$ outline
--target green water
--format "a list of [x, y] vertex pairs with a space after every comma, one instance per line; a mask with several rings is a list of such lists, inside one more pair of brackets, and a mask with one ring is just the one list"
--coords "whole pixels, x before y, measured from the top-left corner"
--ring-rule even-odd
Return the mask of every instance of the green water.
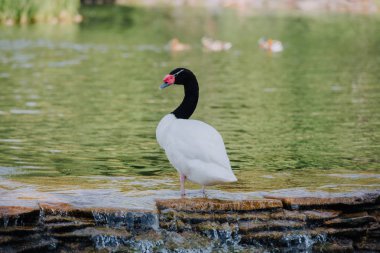
[[[93, 8], [81, 10], [86, 20], [80, 25], [9, 27], [0, 27], [0, 191], [11, 197], [15, 190], [28, 189], [44, 194], [59, 191], [62, 195], [71, 190], [112, 189], [116, 187], [120, 195], [152, 190], [178, 190], [177, 176], [155, 139], [155, 129], [161, 117], [173, 110], [182, 101], [183, 91], [180, 87], [171, 87], [162, 91], [158, 89], [164, 75], [177, 66], [186, 66], [196, 73], [200, 86], [200, 99], [198, 107], [192, 118], [202, 120], [214, 126], [223, 136], [232, 166], [240, 182], [211, 188], [228, 192], [244, 192], [296, 188], [312, 190], [343, 191], [353, 189], [380, 189], [380, 20], [378, 16], [303, 16], [298, 14], [241, 16], [229, 11], [210, 13], [198, 10], [115, 8], [105, 9]], [[212, 53], [203, 51], [200, 40], [204, 35], [231, 42], [234, 46], [229, 51]], [[271, 54], [260, 50], [256, 42], [263, 36], [281, 40], [285, 48], [281, 54]], [[191, 50], [183, 52], [171, 52], [165, 49], [166, 42], [175, 37], [192, 46]], [[196, 189], [196, 185], [189, 184], [189, 188]], [[20, 194], [28, 199], [27, 193]]]

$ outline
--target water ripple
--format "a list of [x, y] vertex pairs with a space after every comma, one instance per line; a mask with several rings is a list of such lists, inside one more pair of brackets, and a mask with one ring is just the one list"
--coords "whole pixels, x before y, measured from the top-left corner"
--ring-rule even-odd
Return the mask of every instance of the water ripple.
[[29, 115], [40, 114], [41, 112], [40, 110], [36, 110], [20, 109], [11, 109], [10, 112], [12, 114], [22, 115], [23, 114]]

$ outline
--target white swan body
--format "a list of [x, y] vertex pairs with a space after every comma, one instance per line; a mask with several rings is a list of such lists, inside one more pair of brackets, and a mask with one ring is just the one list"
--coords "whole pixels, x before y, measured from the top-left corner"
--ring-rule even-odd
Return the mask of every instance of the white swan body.
[[233, 182], [237, 180], [231, 169], [230, 162], [227, 155], [222, 137], [215, 128], [201, 121], [186, 119], [178, 119], [172, 114], [168, 114], [162, 118], [156, 130], [156, 137], [159, 144], [165, 151], [170, 162], [176, 170], [186, 176], [187, 179], [195, 183], [205, 186], [212, 185], [220, 183]]

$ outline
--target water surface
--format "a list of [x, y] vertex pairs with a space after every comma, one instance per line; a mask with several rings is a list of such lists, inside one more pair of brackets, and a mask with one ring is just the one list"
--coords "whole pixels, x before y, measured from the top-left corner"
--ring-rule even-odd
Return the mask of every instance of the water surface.
[[[86, 9], [82, 12], [87, 18], [82, 25], [7, 27], [0, 27], [0, 199], [7, 204], [21, 203], [27, 200], [57, 200], [98, 205], [100, 195], [115, 204], [126, 205], [129, 196], [177, 196], [179, 187], [176, 173], [155, 141], [155, 129], [161, 117], [175, 108], [182, 101], [183, 91], [180, 87], [171, 87], [162, 91], [158, 89], [164, 75], [177, 66], [189, 67], [197, 74], [200, 85], [200, 102], [192, 118], [202, 120], [214, 126], [223, 135], [232, 166], [240, 182], [212, 187], [214, 196], [220, 197], [228, 193], [271, 191], [288, 188], [309, 191], [331, 191], [338, 192], [380, 188], [380, 19], [375, 16], [326, 15], [322, 16], [278, 15], [240, 16], [233, 12], [223, 11], [209, 13], [193, 9], [185, 13], [178, 9], [141, 9], [116, 7], [108, 9]], [[203, 35], [232, 42], [233, 48], [226, 52], [212, 53], [203, 51], [200, 41]], [[279, 54], [271, 54], [260, 50], [256, 42], [263, 36], [279, 39], [284, 43], [285, 51]], [[187, 52], [169, 52], [165, 44], [175, 36], [193, 47]], [[198, 189], [196, 185], [188, 184], [189, 189]]]

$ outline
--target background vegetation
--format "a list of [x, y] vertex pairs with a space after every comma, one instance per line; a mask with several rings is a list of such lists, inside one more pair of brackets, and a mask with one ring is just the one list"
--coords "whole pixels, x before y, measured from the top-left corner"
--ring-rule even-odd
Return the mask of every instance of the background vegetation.
[[82, 18], [79, 14], [80, 2], [79, 0], [0, 0], [0, 23], [11, 25], [18, 23], [22, 24], [33, 23], [65, 23], [80, 22]]

